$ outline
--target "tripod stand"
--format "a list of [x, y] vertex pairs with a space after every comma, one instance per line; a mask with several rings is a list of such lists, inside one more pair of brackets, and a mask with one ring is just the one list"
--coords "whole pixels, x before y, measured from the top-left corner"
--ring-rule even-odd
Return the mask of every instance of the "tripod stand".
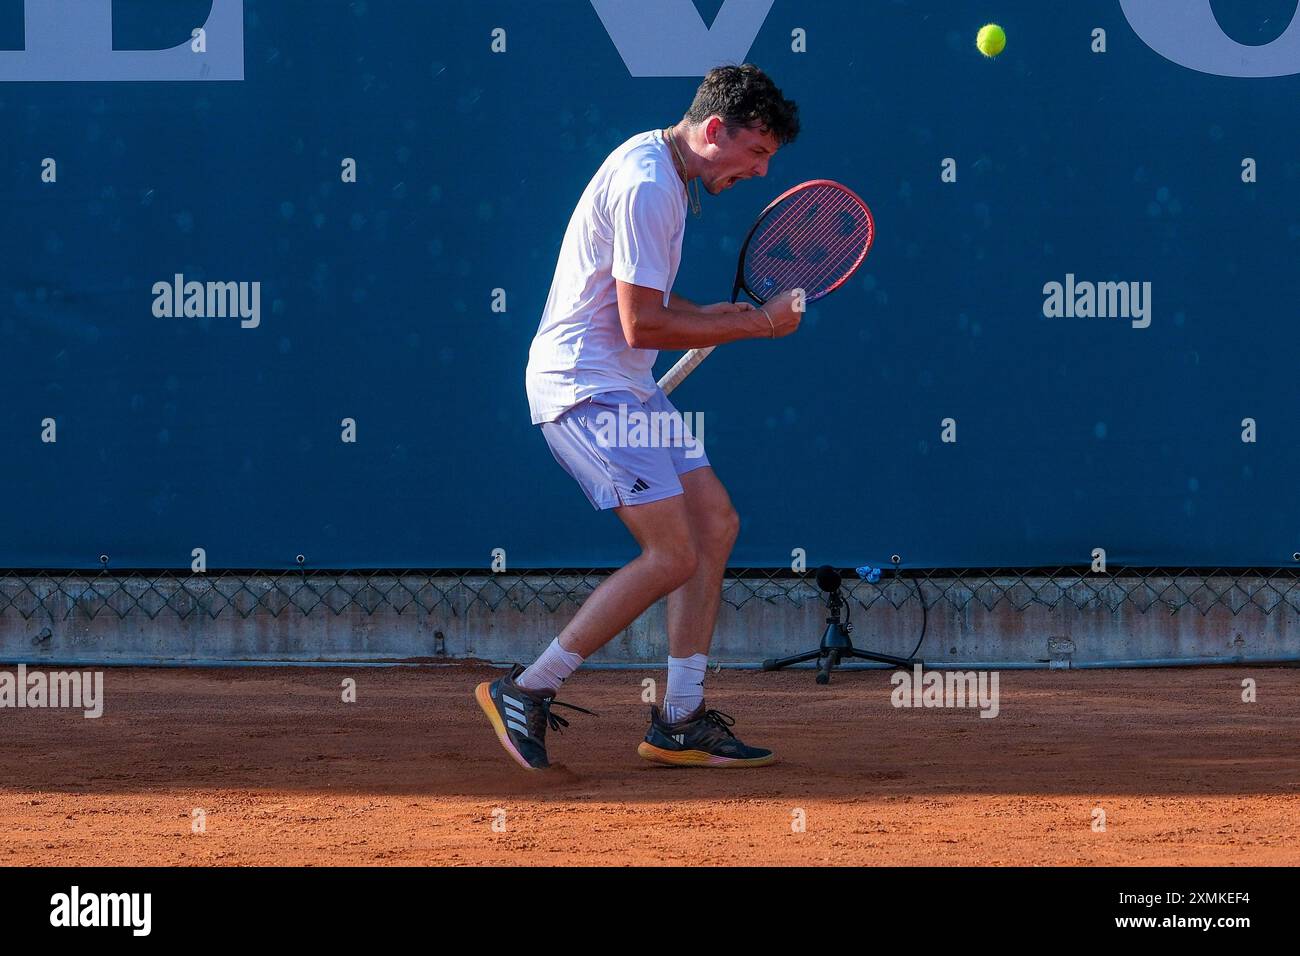
[[828, 685], [832, 670], [845, 658], [870, 660], [907, 668], [920, 662], [913, 658], [904, 658], [856, 648], [849, 637], [854, 627], [848, 620], [841, 622], [840, 615], [846, 604], [840, 592], [842, 581], [840, 573], [827, 565], [817, 570], [816, 578], [819, 588], [826, 593], [829, 615], [826, 619], [827, 626], [817, 648], [784, 658], [764, 660], [762, 667], [765, 672], [816, 659], [817, 663], [816, 684]]

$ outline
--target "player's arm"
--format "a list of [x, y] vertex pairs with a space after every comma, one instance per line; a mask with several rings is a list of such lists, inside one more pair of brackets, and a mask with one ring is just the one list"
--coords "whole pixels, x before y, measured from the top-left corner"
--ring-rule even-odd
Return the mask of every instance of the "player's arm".
[[734, 303], [728, 302], [716, 302], [707, 307], [676, 293], [668, 293], [668, 308], [673, 308], [680, 312], [734, 312], [739, 308], [754, 308], [747, 302]]
[[680, 198], [670, 186], [650, 180], [636, 180], [616, 190], [609, 207], [613, 230], [613, 249], [611, 273], [616, 282], [620, 321], [630, 347], [646, 349], [684, 349], [770, 334], [764, 314], [728, 304], [700, 306], [682, 297], [669, 294], [666, 306], [664, 290], [671, 286], [672, 237], [679, 230]]
[[666, 306], [664, 292], [671, 284], [672, 237], [678, 228], [678, 201], [671, 188], [650, 180], [632, 182], [612, 199], [613, 245], [611, 272], [616, 284], [620, 321], [629, 346], [641, 349], [686, 349], [707, 347], [747, 338], [778, 337], [789, 332], [783, 310], [768, 307], [766, 313], [747, 304], [718, 303], [702, 307], [670, 294]]
[[[643, 349], [686, 349], [713, 346], [743, 339], [777, 337], [794, 330], [772, 325], [764, 311], [745, 304], [720, 303], [691, 310], [676, 308], [673, 298], [665, 307], [662, 291], [617, 280], [616, 287], [620, 318], [625, 337], [631, 347]], [[782, 316], [786, 310], [782, 309], [774, 316]]]
[[702, 311], [702, 307], [682, 296], [670, 292], [668, 308], [678, 311], [691, 311], [698, 312]]
[[736, 304], [722, 302], [706, 305], [697, 304], [686, 298], [670, 292], [668, 308], [680, 311], [692, 311], [702, 313], [711, 313], [737, 311], [737, 306], [742, 309], [752, 308], [751, 304], [743, 302]]
[[770, 335], [771, 331], [763, 312], [739, 305], [721, 304], [728, 310], [721, 312], [703, 312], [701, 307], [679, 297], [670, 296], [669, 304], [664, 306], [664, 291], [615, 279], [620, 319], [625, 338], [630, 347], [642, 349], [686, 349], [716, 345], [743, 339]]
[[701, 305], [670, 291], [668, 308], [680, 311], [693, 311], [699, 313], [707, 313], [730, 312], [753, 308], [748, 302], [733, 303], [721, 302], [705, 305]]

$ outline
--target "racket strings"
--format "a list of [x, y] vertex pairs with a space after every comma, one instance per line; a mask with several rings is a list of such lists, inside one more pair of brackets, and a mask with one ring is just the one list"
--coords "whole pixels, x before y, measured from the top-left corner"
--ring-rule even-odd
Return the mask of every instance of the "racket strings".
[[[846, 274], [857, 263], [857, 255], [869, 241], [870, 231], [869, 221], [852, 198], [836, 190], [822, 190], [820, 197], [811, 190], [795, 199], [789, 208], [777, 216], [768, 234], [774, 236], [788, 222], [794, 221], [793, 231], [778, 237], [775, 243], [767, 236], [756, 252], [760, 255], [771, 252], [776, 245], [786, 243], [793, 249], [803, 250], [820, 242], [824, 256], [814, 261], [805, 253], [782, 274], [781, 288], [802, 287], [811, 294]], [[853, 216], [854, 228], [846, 234], [841, 230], [844, 215]], [[809, 217], [808, 210], [816, 203], [817, 209]]]
[[[809, 298], [819, 297], [850, 273], [864, 257], [872, 239], [872, 227], [869, 215], [851, 195], [834, 188], [807, 189], [794, 197], [787, 207], [774, 215], [751, 246], [752, 252], [747, 254], [745, 274], [751, 290], [759, 292], [758, 285], [768, 286], [760, 292], [765, 295], [802, 287]], [[781, 260], [771, 254], [781, 246], [787, 247], [793, 259]], [[845, 232], [845, 216], [849, 216], [853, 227]], [[808, 257], [818, 250], [825, 254], [815, 260]], [[765, 274], [759, 275], [759, 265], [769, 266]]]

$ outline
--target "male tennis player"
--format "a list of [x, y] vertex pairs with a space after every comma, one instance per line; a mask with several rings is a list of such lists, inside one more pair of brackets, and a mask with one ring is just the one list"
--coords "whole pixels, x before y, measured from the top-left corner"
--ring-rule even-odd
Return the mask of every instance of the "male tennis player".
[[584, 191], [567, 227], [544, 313], [531, 347], [525, 381], [531, 413], [559, 464], [576, 480], [596, 509], [613, 509], [641, 547], [641, 555], [600, 583], [561, 633], [532, 665], [476, 687], [476, 697], [509, 755], [527, 769], [548, 768], [545, 733], [568, 723], [551, 711], [558, 688], [583, 662], [666, 594], [669, 659], [663, 709], [652, 706], [650, 730], [637, 752], [654, 762], [687, 766], [739, 767], [772, 763], [772, 751], [743, 744], [731, 730], [733, 718], [705, 706], [703, 684], [725, 570], [740, 520], [696, 437], [673, 443], [653, 441], [636, 423], [672, 421], [681, 437], [681, 419], [651, 374], [659, 350], [712, 346], [747, 338], [777, 338], [795, 332], [800, 320], [792, 295], [778, 296], [761, 308], [726, 302], [700, 306], [670, 292], [678, 270], [688, 203], [699, 214], [699, 185], [715, 196], [740, 181], [765, 175], [772, 155], [799, 133], [797, 109], [755, 65], [717, 67], [705, 77], [686, 116], [673, 127], [637, 134], [610, 153]]

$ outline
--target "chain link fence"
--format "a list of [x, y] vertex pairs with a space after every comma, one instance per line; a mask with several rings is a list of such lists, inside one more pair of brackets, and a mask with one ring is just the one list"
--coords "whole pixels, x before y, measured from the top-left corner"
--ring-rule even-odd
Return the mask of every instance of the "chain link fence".
[[[176, 571], [0, 571], [0, 614], [55, 621], [113, 615], [121, 619], [131, 615], [191, 617], [361, 613], [462, 614], [480, 605], [491, 611], [509, 607], [522, 612], [541, 605], [551, 612], [580, 604], [609, 573], [610, 569], [546, 569], [494, 574], [478, 569], [350, 571], [217, 571], [201, 574]], [[846, 572], [844, 590], [850, 603], [868, 611], [888, 606], [896, 610], [914, 602], [931, 610], [945, 605], [961, 612], [976, 604], [990, 611], [1004, 603], [1020, 611], [1033, 606], [1119, 611], [1207, 614], [1217, 608], [1271, 614], [1289, 609], [1300, 613], [1300, 569], [1213, 569], [1123, 568], [1096, 574], [1087, 568], [885, 570], [874, 584]], [[799, 606], [822, 599], [810, 573], [798, 574], [786, 569], [731, 569], [724, 583], [723, 602], [737, 610], [753, 602]]]

